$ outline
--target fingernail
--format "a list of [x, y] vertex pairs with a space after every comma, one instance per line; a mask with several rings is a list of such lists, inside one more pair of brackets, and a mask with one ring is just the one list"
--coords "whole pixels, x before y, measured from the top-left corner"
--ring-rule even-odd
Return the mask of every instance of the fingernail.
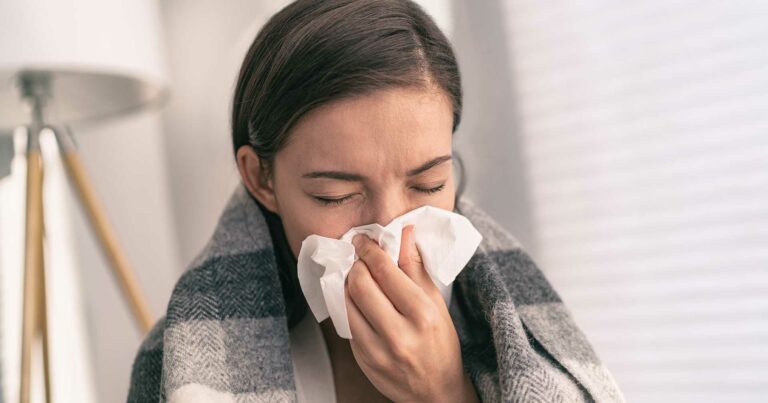
[[412, 224], [412, 226], [409, 238], [409, 243], [413, 249], [414, 247], [415, 249], [415, 235], [414, 237], [415, 229], [415, 224]]

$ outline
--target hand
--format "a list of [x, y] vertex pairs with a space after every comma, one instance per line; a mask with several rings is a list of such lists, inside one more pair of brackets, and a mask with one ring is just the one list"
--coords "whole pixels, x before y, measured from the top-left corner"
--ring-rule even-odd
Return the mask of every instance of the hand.
[[477, 395], [463, 367], [459, 340], [443, 297], [425, 269], [413, 236], [413, 225], [403, 228], [401, 249], [397, 266], [377, 243], [366, 236], [359, 234], [352, 240], [359, 258], [349, 272], [345, 286], [346, 303], [352, 336], [350, 343], [354, 357], [363, 372], [377, 389], [388, 398], [398, 402], [416, 401], [421, 402], [478, 402]]

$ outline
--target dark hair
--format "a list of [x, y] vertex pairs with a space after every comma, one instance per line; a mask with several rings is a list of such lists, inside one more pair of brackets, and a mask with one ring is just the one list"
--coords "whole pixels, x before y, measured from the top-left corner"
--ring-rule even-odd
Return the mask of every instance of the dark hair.
[[[272, 174], [275, 154], [287, 143], [291, 127], [307, 112], [330, 101], [364, 95], [377, 90], [395, 87], [438, 88], [444, 91], [453, 105], [453, 134], [461, 121], [462, 93], [459, 70], [451, 44], [432, 19], [420, 6], [410, 0], [297, 0], [273, 15], [258, 33], [245, 58], [239, 73], [232, 106], [232, 131], [234, 154], [242, 146], [251, 146], [263, 162], [264, 181]], [[461, 158], [454, 152], [454, 162], [458, 164], [460, 179], [456, 193], [456, 206], [465, 186], [464, 170]], [[291, 323], [303, 316], [303, 312], [293, 316], [289, 305], [289, 317], [298, 315]], [[298, 292], [297, 297], [304, 297], [298, 288], [287, 292]], [[292, 298], [286, 294], [286, 302]]]

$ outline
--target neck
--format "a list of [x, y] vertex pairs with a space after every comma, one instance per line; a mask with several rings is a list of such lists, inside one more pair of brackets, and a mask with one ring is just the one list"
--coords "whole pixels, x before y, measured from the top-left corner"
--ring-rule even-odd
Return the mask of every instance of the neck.
[[327, 347], [330, 354], [349, 352], [351, 355], [351, 349], [349, 340], [343, 338], [338, 335], [334, 327], [331, 319], [329, 318], [319, 323]]

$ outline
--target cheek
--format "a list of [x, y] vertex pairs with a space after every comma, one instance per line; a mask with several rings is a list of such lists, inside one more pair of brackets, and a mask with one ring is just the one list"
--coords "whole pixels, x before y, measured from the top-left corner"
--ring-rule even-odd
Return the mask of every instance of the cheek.
[[456, 190], [456, 183], [455, 181], [456, 175], [452, 174], [448, 181], [448, 185], [446, 191], [441, 200], [444, 203], [446, 203], [445, 209], [449, 210], [453, 210], [455, 204]]
[[453, 210], [455, 203], [456, 190], [455, 181], [455, 175], [451, 175], [446, 183], [446, 186], [444, 190], [440, 192], [438, 196], [432, 197], [428, 197], [430, 201], [426, 204], [436, 207], [449, 211]]
[[283, 224], [288, 241], [295, 255], [298, 256], [301, 246], [302, 241], [311, 234], [315, 234], [331, 238], [339, 238], [354, 225], [349, 219], [348, 214], [345, 214], [339, 210], [330, 209], [317, 205], [310, 200], [310, 203], [300, 203], [303, 205], [292, 208], [286, 208], [282, 215]]
[[302, 241], [308, 236], [312, 234], [338, 238], [351, 227], [343, 217], [334, 217], [333, 209], [329, 209], [315, 202], [304, 194], [300, 187], [280, 176], [278, 171], [277, 184], [275, 188], [279, 212], [288, 242], [295, 256], [298, 256]]

